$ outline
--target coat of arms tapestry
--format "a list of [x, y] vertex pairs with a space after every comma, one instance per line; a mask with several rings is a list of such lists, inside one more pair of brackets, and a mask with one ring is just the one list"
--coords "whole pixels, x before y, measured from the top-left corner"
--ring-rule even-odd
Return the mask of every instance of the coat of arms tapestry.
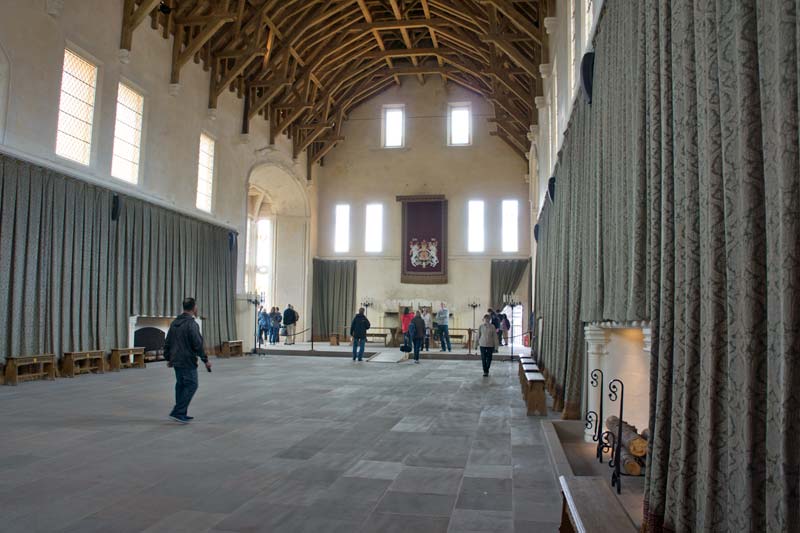
[[402, 202], [401, 283], [426, 284], [447, 284], [447, 201], [443, 195], [431, 195], [429, 196], [398, 196], [397, 200]]

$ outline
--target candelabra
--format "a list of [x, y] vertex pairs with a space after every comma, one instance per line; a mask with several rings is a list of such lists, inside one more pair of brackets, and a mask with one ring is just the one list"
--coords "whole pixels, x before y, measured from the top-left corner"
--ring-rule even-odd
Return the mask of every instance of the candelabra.
[[514, 358], [514, 322], [515, 308], [523, 304], [517, 299], [516, 294], [505, 294], [503, 298], [505, 306], [511, 307], [511, 331], [509, 336], [511, 340], [510, 349], [510, 361], [513, 362]]
[[360, 305], [365, 309], [365, 315], [368, 315], [368, 311], [369, 307], [373, 306], [374, 302], [372, 298], [366, 297], [363, 300]]
[[[473, 334], [476, 334], [476, 310], [481, 304], [479, 298], [474, 296], [470, 298], [470, 299], [467, 305], [472, 308], [473, 316], [473, 324], [472, 326]], [[471, 355], [472, 346], [473, 342], [469, 342], [468, 353]]]

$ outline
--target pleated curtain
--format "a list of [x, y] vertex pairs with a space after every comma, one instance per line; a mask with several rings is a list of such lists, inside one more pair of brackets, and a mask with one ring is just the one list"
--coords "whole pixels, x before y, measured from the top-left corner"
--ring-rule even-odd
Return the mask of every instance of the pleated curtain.
[[497, 310], [502, 310], [504, 306], [503, 295], [511, 294], [517, 291], [528, 269], [530, 263], [530, 259], [511, 259], [507, 260], [492, 260], [490, 272], [490, 298], [492, 307]]
[[652, 322], [650, 439], [645, 486], [645, 531], [792, 531], [800, 522], [800, 242], [799, 43], [798, 4], [797, 0], [731, 0], [719, 3], [696, 0], [606, 0], [596, 34], [593, 104], [576, 101], [557, 166], [554, 202], [547, 200], [540, 214], [535, 297], [536, 315], [543, 319], [542, 349], [538, 356], [565, 418], [578, 416], [584, 357], [583, 324], [599, 320]]
[[316, 340], [327, 340], [331, 334], [336, 333], [342, 335], [349, 334], [349, 326], [356, 310], [356, 284], [357, 262], [352, 260], [324, 260], [315, 258], [313, 264], [314, 269], [313, 280], [312, 332]]
[[236, 335], [234, 304], [236, 269], [236, 242], [227, 230], [133, 198], [122, 196], [119, 220], [112, 220], [111, 212], [114, 192], [11, 157], [0, 155], [0, 320], [0, 362], [10, 355], [53, 353], [60, 357], [65, 351], [102, 350], [128, 346], [128, 320], [132, 315], [171, 316], [179, 314], [184, 296], [197, 297], [207, 349], [212, 349]]

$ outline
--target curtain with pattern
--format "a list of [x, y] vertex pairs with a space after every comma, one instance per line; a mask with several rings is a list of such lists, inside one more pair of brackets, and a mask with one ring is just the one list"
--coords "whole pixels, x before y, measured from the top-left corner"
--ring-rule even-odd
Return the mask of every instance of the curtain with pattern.
[[555, 200], [540, 213], [536, 305], [545, 327], [541, 359], [569, 417], [585, 363], [578, 349], [583, 322], [651, 320], [653, 335], [651, 366], [650, 439], [645, 487], [645, 529], [649, 531], [789, 531], [800, 522], [800, 328], [800, 166], [798, 82], [800, 33], [797, 0], [732, 0], [718, 3], [698, 0], [606, 0], [595, 39], [595, 88], [591, 107], [579, 100], [573, 112], [558, 164]]

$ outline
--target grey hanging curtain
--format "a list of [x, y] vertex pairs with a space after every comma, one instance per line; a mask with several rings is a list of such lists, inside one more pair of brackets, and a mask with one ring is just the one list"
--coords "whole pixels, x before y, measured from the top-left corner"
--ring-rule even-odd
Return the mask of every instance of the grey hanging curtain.
[[503, 294], [511, 294], [517, 290], [527, 270], [530, 263], [530, 259], [513, 259], [509, 260], [492, 260], [491, 264], [490, 283], [490, 303], [493, 308], [501, 311], [504, 305], [503, 298]]
[[314, 259], [312, 321], [313, 319], [313, 334], [315, 339], [323, 340], [328, 338], [330, 334], [335, 333], [344, 334], [356, 310], [356, 261], [350, 260], [330, 260]]
[[591, 320], [650, 321], [652, 325], [650, 440], [645, 485], [645, 531], [790, 531], [800, 520], [800, 315], [800, 120], [798, 3], [794, 0], [733, 0], [724, 2], [644, 0], [607, 0], [595, 36], [594, 98], [591, 107], [578, 100], [572, 114], [557, 168], [556, 199], [540, 212], [535, 295], [537, 315], [543, 319], [541, 362], [564, 416], [573, 416], [582, 377], [582, 324]]
[[228, 230], [195, 220], [137, 199], [121, 196], [123, 206], [118, 220], [111, 220], [113, 192], [11, 157], [0, 155], [0, 310], [0, 362], [8, 355], [55, 353], [58, 357], [65, 351], [99, 349], [105, 350], [128, 345], [128, 318], [133, 315], [173, 316], [181, 312], [181, 302], [184, 296], [196, 296], [203, 321], [206, 347], [211, 349], [236, 336], [234, 302], [236, 271], [236, 246]]

